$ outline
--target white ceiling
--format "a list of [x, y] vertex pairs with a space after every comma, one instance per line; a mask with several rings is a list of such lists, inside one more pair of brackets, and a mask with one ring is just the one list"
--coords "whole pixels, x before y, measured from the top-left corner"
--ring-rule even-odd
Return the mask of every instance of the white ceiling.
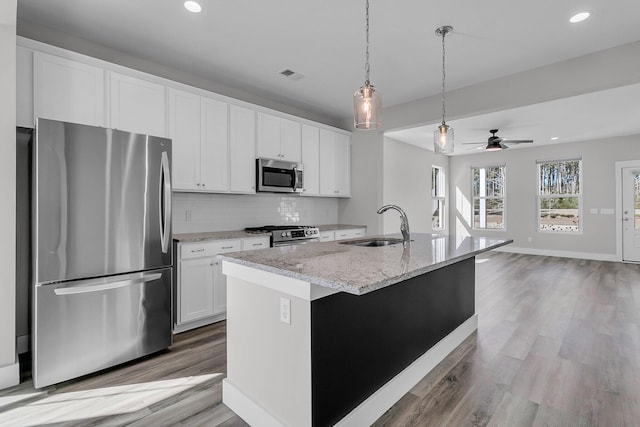
[[[68, 34], [263, 97], [336, 120], [348, 118], [352, 113], [352, 94], [364, 81], [364, 1], [328, 0], [317, 1], [303, 0], [201, 0], [202, 14], [186, 12], [179, 0], [18, 0], [18, 19]], [[370, 0], [371, 81], [383, 94], [383, 105], [387, 107], [439, 93], [441, 81], [441, 40], [433, 34], [437, 27], [447, 24], [454, 26], [454, 33], [447, 37], [447, 89], [451, 90], [640, 40], [640, 0], [542, 0], [534, 1], [490, 0], [404, 0], [390, 1]], [[537, 143], [547, 136], [543, 131], [551, 128], [560, 137], [565, 131], [575, 137], [576, 129], [567, 129], [567, 123], [600, 116], [597, 109], [554, 123], [553, 108], [566, 108], [565, 100], [529, 107], [531, 111], [514, 110], [451, 122], [456, 130], [456, 141], [485, 140], [489, 132], [466, 133], [467, 129], [501, 127], [499, 135], [512, 138], [535, 138]], [[591, 18], [580, 24], [568, 24], [568, 17], [581, 10], [591, 11]], [[278, 73], [289, 68], [303, 75], [301, 79], [287, 79]], [[594, 94], [595, 106], [604, 99], [622, 96], [614, 91], [610, 94]], [[583, 107], [583, 100], [574, 100], [572, 106]], [[618, 109], [616, 117], [625, 112]]]

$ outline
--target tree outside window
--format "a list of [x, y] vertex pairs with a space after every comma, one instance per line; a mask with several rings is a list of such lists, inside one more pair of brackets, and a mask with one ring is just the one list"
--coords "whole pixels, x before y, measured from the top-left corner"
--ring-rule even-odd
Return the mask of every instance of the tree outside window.
[[498, 166], [472, 167], [473, 207], [474, 218], [473, 229], [505, 229], [505, 165]]
[[445, 180], [444, 169], [436, 166], [432, 166], [432, 184], [431, 188], [432, 206], [432, 230], [437, 231], [445, 230], [444, 214], [445, 216]]
[[538, 162], [538, 202], [539, 230], [553, 232], [579, 232], [581, 228], [581, 160], [577, 159], [567, 160]]

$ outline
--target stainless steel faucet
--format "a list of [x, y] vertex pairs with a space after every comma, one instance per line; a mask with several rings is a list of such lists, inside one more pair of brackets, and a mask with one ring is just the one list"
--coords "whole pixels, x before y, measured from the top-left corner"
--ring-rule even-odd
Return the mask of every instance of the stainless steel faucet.
[[401, 208], [396, 205], [386, 205], [378, 209], [377, 213], [381, 214], [390, 209], [394, 209], [400, 213], [401, 221], [401, 231], [403, 238], [403, 247], [407, 249], [410, 245], [410, 232], [409, 225], [407, 217], [405, 213]]

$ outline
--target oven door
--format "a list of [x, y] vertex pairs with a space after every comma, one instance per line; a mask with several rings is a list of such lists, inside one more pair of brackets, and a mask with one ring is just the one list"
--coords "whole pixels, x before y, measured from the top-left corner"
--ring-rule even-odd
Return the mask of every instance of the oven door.
[[316, 243], [320, 241], [319, 238], [311, 238], [311, 239], [287, 241], [275, 242], [272, 245], [272, 247], [280, 247], [287, 246], [302, 245], [310, 243]]
[[303, 165], [298, 163], [281, 161], [269, 159], [257, 159], [256, 163], [257, 165], [256, 175], [257, 179], [257, 190], [263, 192], [285, 192], [290, 193], [292, 192], [299, 193], [303, 191]]

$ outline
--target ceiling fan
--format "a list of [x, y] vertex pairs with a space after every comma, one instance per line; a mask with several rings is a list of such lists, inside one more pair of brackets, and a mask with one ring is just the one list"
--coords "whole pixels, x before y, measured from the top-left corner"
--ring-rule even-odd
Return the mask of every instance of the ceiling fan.
[[[488, 138], [486, 147], [485, 148], [486, 151], [496, 151], [505, 149], [510, 148], [505, 143], [513, 144], [528, 143], [533, 143], [533, 140], [513, 140], [496, 136], [498, 129], [492, 129], [488, 131], [493, 135]], [[484, 142], [475, 142], [473, 143], [462, 143], [465, 144], [484, 144]]]

